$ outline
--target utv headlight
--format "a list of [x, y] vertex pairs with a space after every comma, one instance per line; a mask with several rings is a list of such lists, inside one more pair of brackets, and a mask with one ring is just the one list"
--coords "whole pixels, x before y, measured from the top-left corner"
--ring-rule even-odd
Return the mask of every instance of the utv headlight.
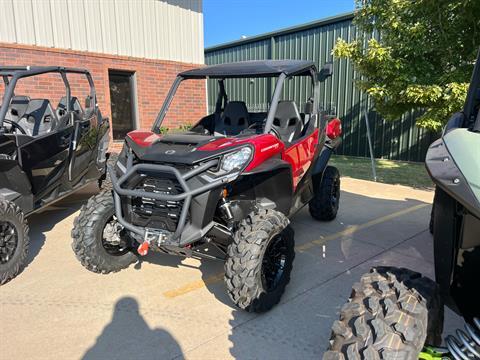
[[225, 155], [224, 156], [221, 162], [221, 166], [220, 167], [222, 171], [226, 172], [230, 172], [234, 170], [240, 170], [250, 161], [252, 153], [252, 149], [249, 147], [244, 147], [239, 150]]

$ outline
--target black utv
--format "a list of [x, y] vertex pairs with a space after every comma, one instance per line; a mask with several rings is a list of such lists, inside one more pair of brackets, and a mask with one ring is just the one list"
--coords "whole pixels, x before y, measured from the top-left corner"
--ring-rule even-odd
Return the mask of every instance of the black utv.
[[[82, 210], [72, 231], [73, 249], [81, 263], [89, 270], [101, 273], [120, 271], [149, 250], [178, 255], [220, 259], [225, 262], [225, 281], [230, 298], [242, 309], [258, 312], [266, 311], [278, 303], [289, 281], [294, 257], [294, 235], [288, 219], [307, 204], [314, 219], [333, 220], [339, 207], [340, 181], [338, 169], [327, 165], [331, 154], [339, 144], [341, 128], [339, 119], [328, 119], [320, 110], [320, 85], [331, 73], [330, 63], [318, 74], [313, 62], [285, 60], [281, 61], [254, 61], [214, 65], [187, 71], [178, 75], [151, 131], [135, 131], [128, 134], [122, 151], [114, 168], [108, 168], [114, 192], [105, 192], [91, 198]], [[196, 81], [204, 82], [208, 77], [218, 88], [218, 97], [212, 112], [196, 121], [189, 131], [164, 135], [160, 134], [161, 125], [179, 87], [186, 83], [184, 90], [195, 89], [190, 84]], [[266, 94], [265, 103], [247, 108], [248, 99], [241, 92], [235, 91], [239, 83], [252, 87], [255, 91], [268, 93], [266, 84], [274, 84], [273, 79], [277, 81], [270, 101]], [[295, 80], [305, 83], [302, 104], [291, 99], [288, 91]]]
[[[3, 80], [4, 88], [3, 100], [0, 109], [0, 285], [15, 277], [25, 266], [29, 244], [27, 217], [48, 205], [70, 194], [91, 182], [105, 180], [107, 151], [109, 142], [109, 123], [107, 118], [103, 118], [97, 105], [94, 84], [90, 73], [83, 69], [59, 67], [0, 67], [0, 76]], [[28, 93], [28, 84], [38, 84], [33, 77], [43, 78], [42, 76], [58, 77], [57, 81], [64, 86], [64, 95], [57, 104], [52, 104], [48, 98], [29, 98]], [[85, 78], [88, 83], [89, 91], [83, 108], [77, 97], [72, 95], [69, 78], [74, 76]], [[40, 90], [30, 88], [30, 92], [38, 94]], [[22, 96], [15, 91], [20, 88]]]
[[[339, 320], [334, 323], [329, 351], [324, 355], [324, 359], [480, 359], [480, 308], [478, 302], [478, 289], [480, 273], [480, 55], [479, 51], [463, 111], [454, 114], [445, 126], [441, 138], [430, 145], [426, 158], [426, 167], [436, 186], [431, 224], [434, 241], [435, 282], [411, 270], [386, 267], [375, 268], [363, 276], [360, 282], [354, 285], [349, 302], [342, 308]], [[442, 345], [443, 313], [443, 303], [465, 319], [465, 328], [444, 339], [444, 348], [434, 347]]]

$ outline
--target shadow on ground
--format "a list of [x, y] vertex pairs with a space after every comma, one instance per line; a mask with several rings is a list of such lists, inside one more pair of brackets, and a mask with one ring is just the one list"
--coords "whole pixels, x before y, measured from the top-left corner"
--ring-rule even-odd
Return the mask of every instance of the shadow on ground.
[[175, 357], [179, 359], [184, 359], [182, 351], [178, 343], [168, 331], [158, 328], [151, 329], [143, 318], [139, 311], [139, 306], [137, 301], [131, 297], [123, 297], [115, 304], [111, 321], [97, 338], [95, 344], [87, 350], [82, 359], [86, 360], [109, 359], [156, 359], [165, 358], [159, 354], [169, 354], [169, 358]]

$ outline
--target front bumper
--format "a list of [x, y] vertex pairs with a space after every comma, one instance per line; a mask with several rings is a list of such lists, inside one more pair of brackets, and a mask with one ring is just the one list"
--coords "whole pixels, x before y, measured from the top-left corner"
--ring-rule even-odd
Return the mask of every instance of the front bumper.
[[[200, 186], [198, 181], [192, 187], [193, 180], [198, 177], [205, 177], [208, 170], [218, 165], [218, 159], [211, 160], [183, 173], [176, 168], [172, 166], [148, 163], [133, 164], [130, 155], [126, 163], [125, 172], [118, 177], [115, 169], [108, 165], [108, 172], [112, 183], [116, 217], [118, 222], [125, 228], [145, 241], [149, 241], [153, 238], [157, 239], [159, 245], [168, 245], [183, 246], [201, 239], [214, 225], [213, 220], [199, 227], [188, 223], [188, 215], [194, 198], [222, 186], [233, 179], [231, 175], [216, 179], [207, 176], [208, 181], [203, 180]], [[164, 229], [144, 228], [129, 222], [123, 214], [122, 199], [143, 198], [151, 200], [183, 202], [175, 231], [171, 232]], [[134, 176], [145, 175], [149, 173], [159, 177], [164, 176], [174, 177], [182, 189], [182, 193], [174, 194], [166, 194], [128, 188], [128, 181]]]

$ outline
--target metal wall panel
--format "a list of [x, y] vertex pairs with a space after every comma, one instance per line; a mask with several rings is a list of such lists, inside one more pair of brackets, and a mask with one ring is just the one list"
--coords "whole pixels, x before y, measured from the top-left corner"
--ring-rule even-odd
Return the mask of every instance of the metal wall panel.
[[34, 45], [64, 49], [69, 49], [135, 57], [177, 61], [200, 64], [204, 64], [202, 0], [40, 0], [0, 0], [0, 12], [3, 16], [0, 25], [0, 42]]
[[[415, 120], [419, 113], [413, 112], [407, 114], [397, 121], [386, 121], [373, 110], [371, 99], [364, 93], [355, 87], [354, 82], [358, 77], [350, 61], [335, 59], [334, 64], [334, 75], [321, 86], [321, 104], [327, 112], [335, 114], [343, 121], [343, 141], [339, 150], [340, 154], [365, 157], [369, 156], [364, 113], [368, 112], [369, 123], [371, 131], [375, 157], [411, 161], [423, 161], [429, 145], [438, 135], [415, 126]], [[352, 22], [353, 13], [339, 16], [230, 43], [205, 49], [205, 60], [207, 64], [214, 64], [244, 60], [265, 59], [304, 59], [314, 61], [319, 68], [329, 61], [333, 60], [331, 53], [336, 40], [340, 38], [350, 41], [356, 38], [357, 30]], [[249, 109], [256, 108], [259, 103], [266, 108], [273, 91], [272, 81], [266, 80], [256, 80], [254, 84], [242, 79], [229, 81], [226, 89], [230, 99], [247, 99]], [[308, 78], [301, 78], [288, 81], [283, 92], [283, 99], [294, 99], [301, 108], [311, 94]], [[214, 111], [217, 88], [212, 80], [208, 80], [208, 111]], [[378, 33], [371, 35], [378, 37]]]

